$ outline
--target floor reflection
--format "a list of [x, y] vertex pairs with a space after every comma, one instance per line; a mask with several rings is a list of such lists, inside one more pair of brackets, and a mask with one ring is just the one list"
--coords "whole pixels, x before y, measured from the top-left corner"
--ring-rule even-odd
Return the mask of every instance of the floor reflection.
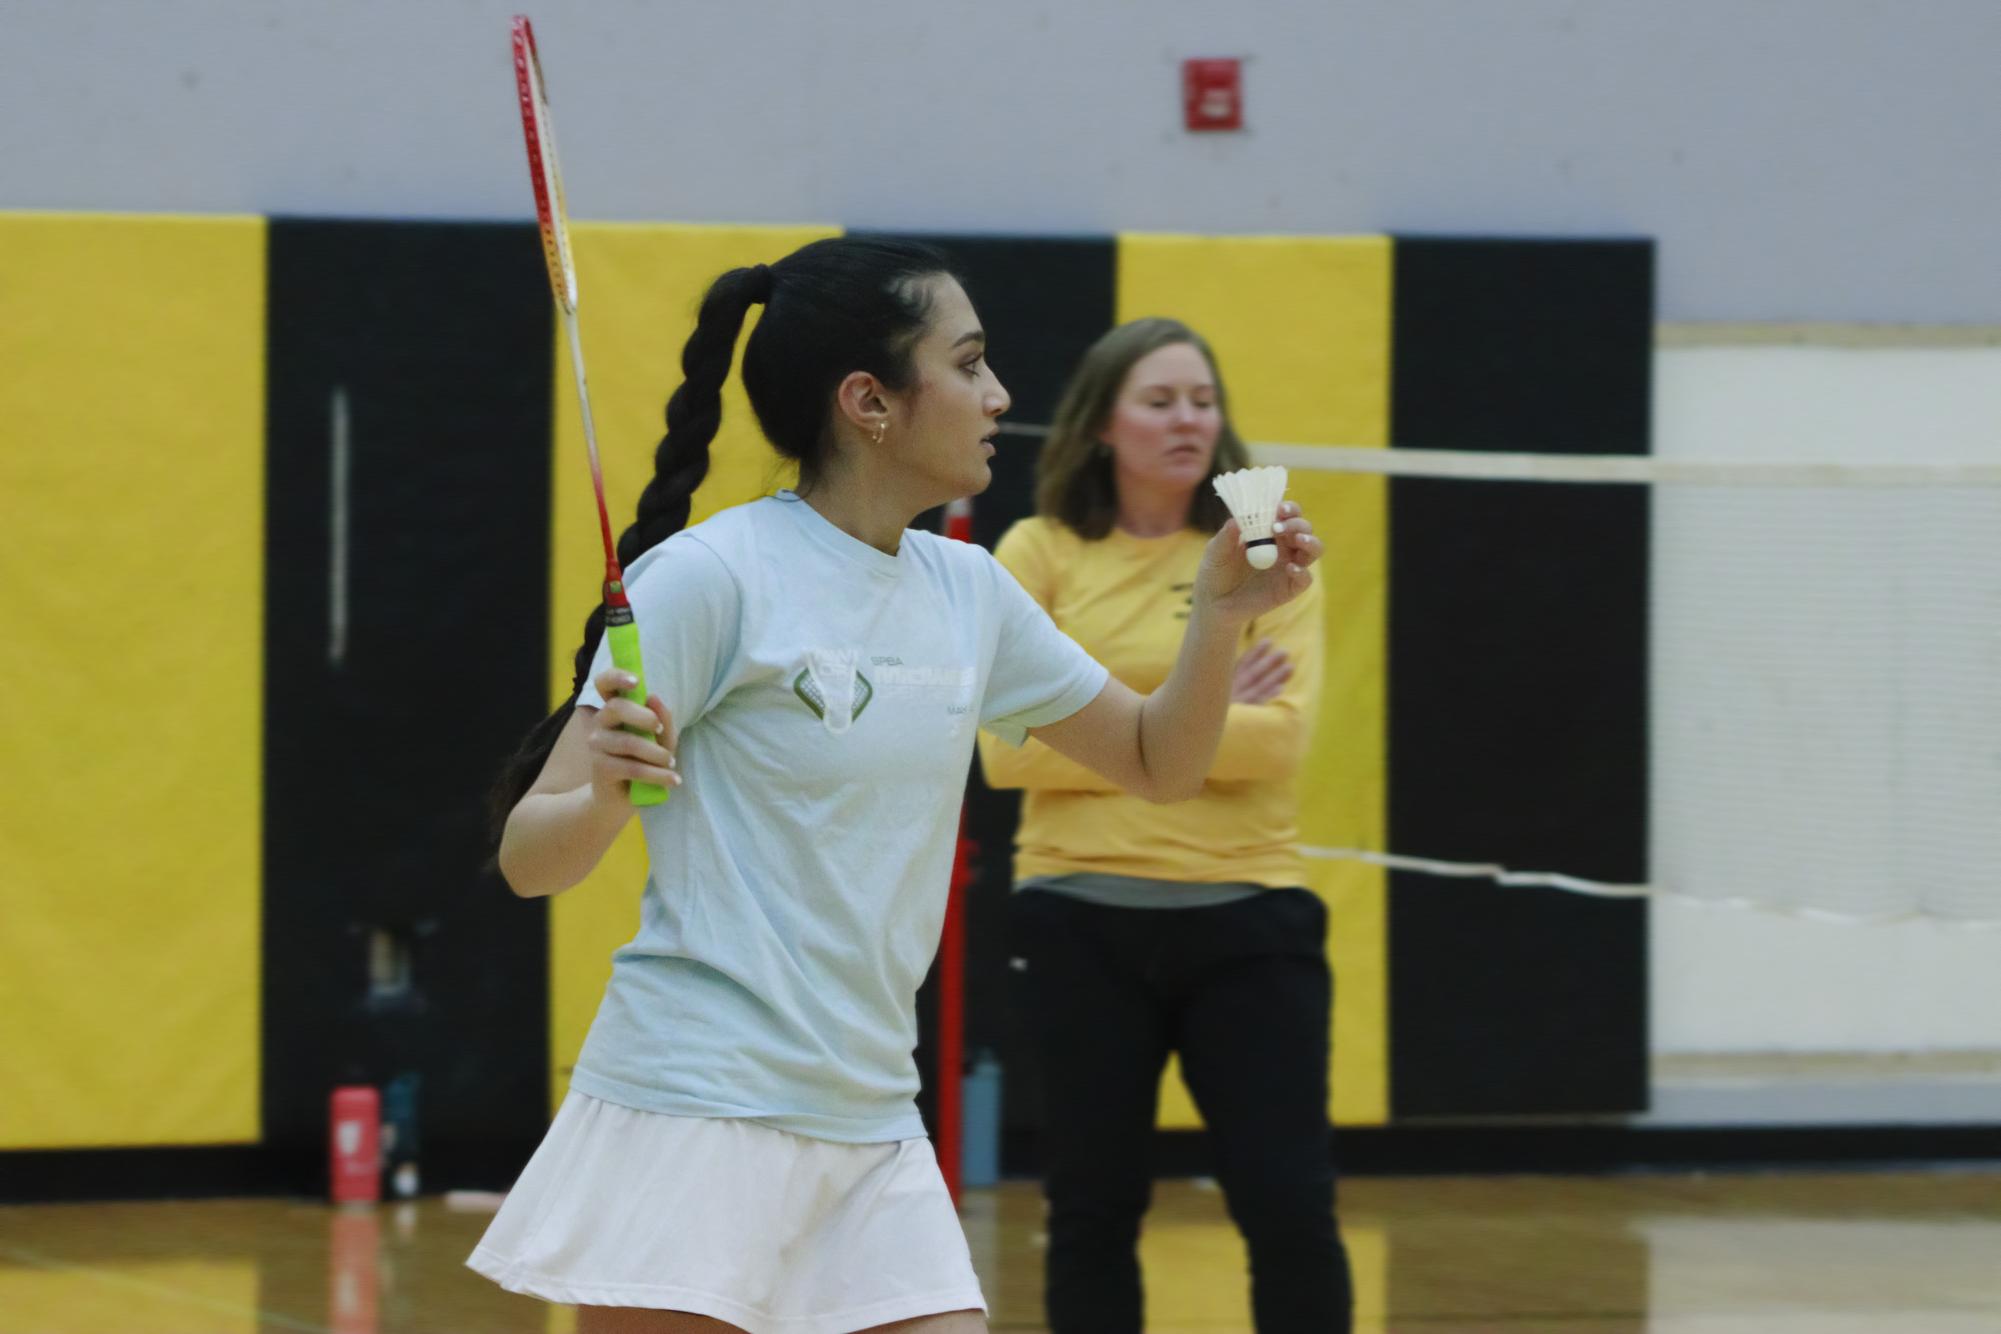
[[[1961, 1334], [2001, 1328], [2001, 1173], [1917, 1173], [1593, 1178], [1367, 1179], [1344, 1183], [1344, 1225], [1355, 1267], [1359, 1331], [1455, 1334], [1546, 1329], [1566, 1334]], [[265, 1200], [0, 1208], [0, 1334], [441, 1334], [567, 1334], [571, 1315], [501, 1291], [462, 1267], [490, 1214], [429, 1200], [345, 1211], [310, 1202]], [[1215, 1334], [1250, 1330], [1243, 1250], [1214, 1187], [1202, 1182], [1162, 1182], [1143, 1242], [1151, 1331]], [[1041, 1329], [1042, 1202], [1030, 1182], [970, 1194], [963, 1215], [997, 1330]]]

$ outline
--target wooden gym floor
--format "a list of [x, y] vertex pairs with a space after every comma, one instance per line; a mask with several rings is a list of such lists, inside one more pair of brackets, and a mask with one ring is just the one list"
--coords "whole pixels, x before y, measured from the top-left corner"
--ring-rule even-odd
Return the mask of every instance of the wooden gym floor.
[[[2001, 1330], [2001, 1171], [1902, 1173], [1356, 1179], [1344, 1184], [1343, 1220], [1356, 1268], [1360, 1331], [1420, 1334], [1962, 1334]], [[0, 1334], [562, 1334], [570, 1315], [500, 1291], [461, 1267], [487, 1216], [448, 1208], [438, 1199], [351, 1213], [304, 1200], [255, 1200], [0, 1208]], [[1241, 1249], [1214, 1190], [1199, 1182], [1162, 1182], [1144, 1243], [1151, 1332], [1197, 1334], [1249, 1331]], [[1030, 1182], [969, 1194], [963, 1216], [998, 1331], [1040, 1331], [1041, 1203]]]

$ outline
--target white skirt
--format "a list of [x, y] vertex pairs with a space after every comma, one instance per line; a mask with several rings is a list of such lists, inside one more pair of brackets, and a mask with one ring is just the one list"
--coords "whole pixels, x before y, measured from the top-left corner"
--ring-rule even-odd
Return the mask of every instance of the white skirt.
[[966, 1242], [928, 1139], [853, 1145], [805, 1138], [742, 1119], [678, 1117], [632, 1109], [572, 1092], [467, 1264], [509, 1290], [564, 1304], [656, 1308], [711, 1316], [755, 1334], [841, 1334], [915, 1317], [985, 1307]]

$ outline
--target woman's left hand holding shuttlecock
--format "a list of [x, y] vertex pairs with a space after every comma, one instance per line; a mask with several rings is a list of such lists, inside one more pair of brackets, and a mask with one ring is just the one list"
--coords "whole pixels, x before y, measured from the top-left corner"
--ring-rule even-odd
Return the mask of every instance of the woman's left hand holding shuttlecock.
[[1306, 590], [1312, 582], [1311, 568], [1321, 555], [1322, 546], [1296, 502], [1287, 501], [1280, 504], [1272, 535], [1279, 548], [1278, 558], [1269, 569], [1255, 570], [1247, 559], [1236, 519], [1231, 518], [1207, 545], [1196, 581], [1195, 600], [1229, 623], [1243, 624], [1280, 606]]

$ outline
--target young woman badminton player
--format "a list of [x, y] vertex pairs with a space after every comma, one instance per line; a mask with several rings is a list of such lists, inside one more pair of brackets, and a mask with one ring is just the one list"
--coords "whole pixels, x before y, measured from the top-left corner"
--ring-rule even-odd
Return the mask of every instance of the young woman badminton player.
[[[1350, 1278], [1335, 1218], [1328, 1104], [1331, 991], [1324, 906], [1306, 887], [1297, 841], [1298, 777], [1320, 682], [1321, 601], [1316, 588], [1244, 626], [1223, 740], [1201, 797], [1167, 809], [1133, 799], [1097, 773], [1035, 740], [1018, 749], [981, 738], [987, 783], [1025, 791], [1010, 920], [1024, 1020], [1042, 1065], [1042, 1155], [1049, 1216], [1045, 1302], [1053, 1334], [1140, 1334], [1143, 1306], [1136, 1242], [1153, 1183], [1149, 1155], [1162, 1069], [1174, 1051], [1207, 1126], [1229, 1212], [1247, 1241], [1258, 1334], [1337, 1334], [1350, 1328]], [[1071, 376], [1038, 459], [1037, 514], [1010, 527], [995, 555], [1057, 623], [1128, 685], [1145, 690], [1172, 671], [1183, 634], [1184, 599], [1227, 512], [1212, 486], [1217, 476], [1247, 466], [1247, 453], [1229, 424], [1225, 386], [1206, 341], [1179, 321], [1135, 320], [1099, 338]]]
[[[972, 305], [941, 255], [911, 243], [839, 237], [719, 278], [704, 297], [638, 516], [617, 543], [653, 694], [644, 706], [618, 696], [631, 682], [611, 662], [594, 615], [578, 654], [575, 697], [531, 736], [503, 779], [501, 869], [520, 895], [553, 895], [583, 879], [633, 814], [629, 782], [666, 784], [671, 799], [640, 811], [650, 864], [638, 935], [620, 951], [564, 1105], [469, 1263], [507, 1288], [579, 1307], [580, 1334], [738, 1329], [754, 1334], [838, 1334], [890, 1328], [939, 1334], [984, 1330], [984, 1305], [965, 1242], [914, 1105], [915, 993], [938, 944], [963, 783], [979, 727], [1041, 742], [1132, 792], [1166, 802], [1198, 792], [1221, 737], [1243, 627], [1306, 590], [1321, 546], [1295, 508], [1286, 510], [1278, 565], [1254, 572], [1231, 525], [1205, 548], [1174, 670], [1146, 697], [1109, 678], [983, 550], [906, 529], [916, 514], [987, 486], [997, 418], [1009, 407]], [[683, 532], [716, 430], [733, 349], [751, 306], [762, 304], [741, 372], [763, 434], [801, 469], [798, 490], [739, 506]]]

